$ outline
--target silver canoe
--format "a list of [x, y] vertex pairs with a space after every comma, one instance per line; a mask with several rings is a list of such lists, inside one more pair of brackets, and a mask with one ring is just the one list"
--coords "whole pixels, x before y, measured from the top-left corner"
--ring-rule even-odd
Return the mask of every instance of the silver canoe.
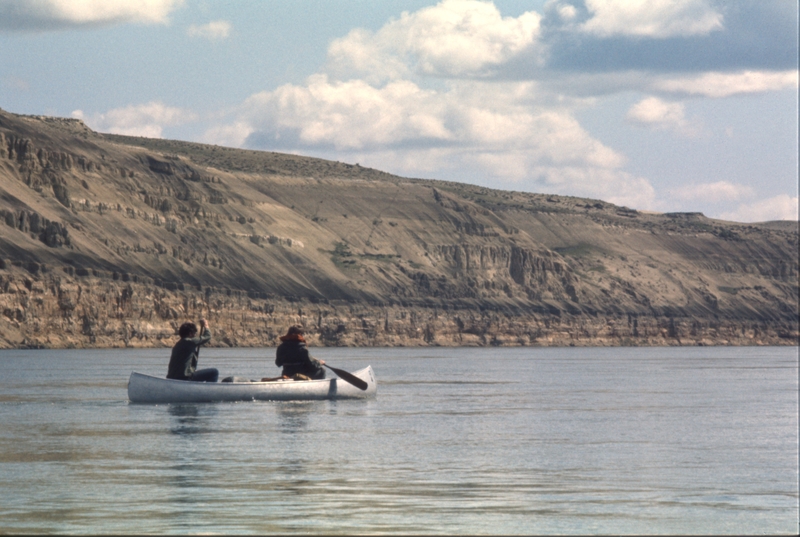
[[339, 378], [305, 381], [283, 380], [267, 382], [219, 382], [215, 383], [174, 380], [132, 372], [128, 384], [128, 397], [132, 403], [169, 403], [268, 400], [304, 400], [349, 399], [374, 397], [377, 392], [377, 384], [371, 365], [352, 374], [366, 382], [368, 386], [366, 390], [362, 390]]

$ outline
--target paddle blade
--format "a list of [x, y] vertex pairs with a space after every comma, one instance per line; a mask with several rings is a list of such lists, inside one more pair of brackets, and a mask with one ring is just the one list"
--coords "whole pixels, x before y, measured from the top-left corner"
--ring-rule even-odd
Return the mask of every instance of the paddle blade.
[[335, 373], [343, 380], [364, 391], [368, 389], [368, 383], [365, 381], [346, 371], [323, 364], [326, 367]]

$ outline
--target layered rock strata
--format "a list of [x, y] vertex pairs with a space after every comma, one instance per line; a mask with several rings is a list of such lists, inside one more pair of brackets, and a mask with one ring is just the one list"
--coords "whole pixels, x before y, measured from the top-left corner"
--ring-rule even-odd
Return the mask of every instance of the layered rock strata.
[[305, 326], [311, 345], [338, 346], [589, 346], [728, 345], [784, 345], [797, 343], [797, 326], [790, 321], [703, 319], [681, 316], [672, 317], [634, 314], [610, 314], [594, 315], [522, 311], [509, 308], [482, 308], [391, 304], [373, 305], [359, 303], [310, 301], [306, 299], [263, 298], [239, 291], [216, 288], [172, 290], [150, 284], [89, 275], [77, 278], [47, 272], [36, 278], [24, 275], [0, 278], [0, 329], [4, 335], [3, 347], [74, 348], [164, 347], [174, 344], [178, 326], [187, 319], [209, 318], [214, 330], [216, 346], [273, 346], [291, 323]]
[[178, 323], [205, 315], [218, 327], [220, 345], [271, 345], [288, 324], [304, 324], [316, 345], [555, 345], [798, 344], [798, 222], [747, 224], [714, 220], [695, 213], [652, 214], [593, 200], [493, 190], [472, 185], [397, 177], [360, 166], [303, 157], [170, 141], [97, 134], [77, 120], [19, 116], [0, 111], [0, 347], [171, 346]]

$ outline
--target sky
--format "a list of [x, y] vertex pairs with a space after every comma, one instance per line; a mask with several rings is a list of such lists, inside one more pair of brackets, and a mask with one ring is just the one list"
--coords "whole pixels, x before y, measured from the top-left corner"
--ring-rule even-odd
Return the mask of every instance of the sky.
[[640, 210], [660, 212], [697, 211], [710, 217], [743, 222], [798, 219], [798, 0], [407, 0], [0, 0], [0, 107], [8, 112], [80, 118], [95, 131], [174, 139], [306, 155], [367, 166], [403, 176], [455, 181], [508, 190], [595, 198]]

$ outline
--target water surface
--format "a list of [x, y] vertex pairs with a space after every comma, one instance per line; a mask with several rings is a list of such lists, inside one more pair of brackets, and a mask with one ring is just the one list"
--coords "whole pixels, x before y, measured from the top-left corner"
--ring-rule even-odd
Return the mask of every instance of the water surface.
[[[378, 398], [369, 401], [263, 402], [162, 405], [134, 405], [127, 402], [126, 383], [131, 370], [163, 376], [169, 350], [45, 351], [0, 351], [0, 533], [184, 533], [590, 534], [711, 534], [798, 533], [798, 348], [450, 349], [319, 349], [312, 352], [335, 367], [353, 371], [371, 363], [378, 378]], [[202, 349], [200, 367], [218, 367], [223, 375], [258, 377], [276, 374], [273, 349]]]

